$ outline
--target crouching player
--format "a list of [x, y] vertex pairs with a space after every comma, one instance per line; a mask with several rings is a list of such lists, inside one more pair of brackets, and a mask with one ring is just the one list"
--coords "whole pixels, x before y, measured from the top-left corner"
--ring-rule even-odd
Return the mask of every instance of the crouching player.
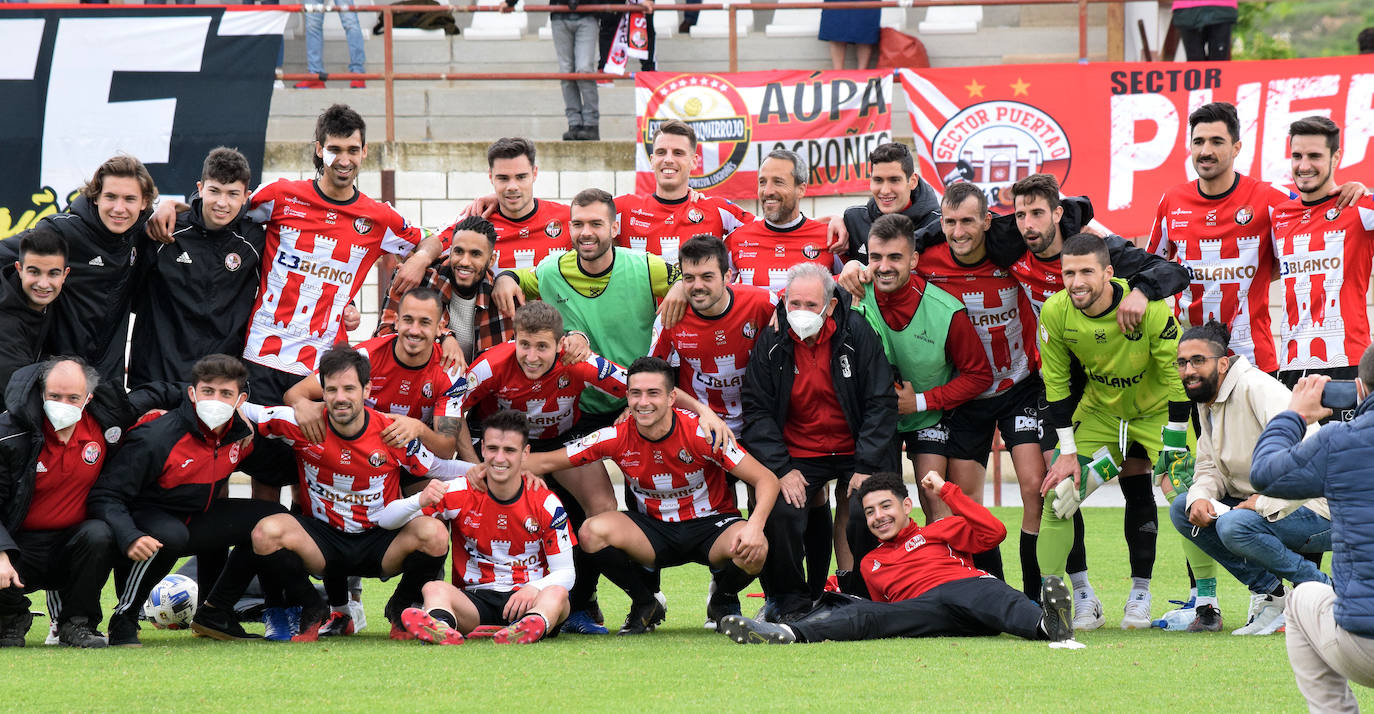
[[795, 642], [846, 641], [897, 637], [984, 636], [1008, 633], [1032, 640], [1064, 641], [1073, 638], [1071, 596], [1060, 578], [1049, 576], [1042, 581], [1041, 605], [1037, 605], [1020, 591], [972, 565], [972, 553], [984, 552], [1005, 540], [1006, 528], [996, 516], [932, 470], [920, 482], [933, 502], [938, 497], [954, 514], [921, 527], [911, 520], [912, 501], [900, 476], [892, 472], [874, 474], [857, 489], [868, 528], [882, 542], [862, 560], [860, 570], [873, 601], [854, 599], [835, 608], [818, 609], [789, 624], [774, 624], [733, 615], [723, 619], [721, 631], [738, 643], [790, 644]]
[[528, 423], [523, 413], [507, 409], [488, 416], [483, 422], [482, 455], [485, 466], [485, 493], [472, 489], [464, 477], [447, 483], [432, 480], [420, 494], [390, 503], [378, 516], [380, 526], [395, 530], [420, 515], [435, 516], [452, 522], [452, 584], [438, 579], [423, 586], [423, 607], [406, 609], [401, 617], [407, 631], [423, 642], [447, 645], [463, 644], [465, 637], [480, 625], [503, 625], [493, 638], [499, 644], [527, 644], [555, 634], [569, 611], [569, 594], [575, 575], [571, 549], [575, 543], [562, 502], [551, 491], [529, 489], [521, 478], [529, 448]]
[[[732, 444], [714, 445], [694, 414], [673, 408], [676, 369], [658, 357], [640, 357], [629, 367], [627, 396], [631, 419], [592, 433], [558, 451], [532, 454], [525, 466], [535, 473], [547, 473], [604, 459], [613, 460], [624, 473], [626, 486], [634, 496], [637, 510], [604, 512], [588, 518], [579, 531], [579, 539], [592, 564], [631, 597], [631, 609], [619, 634], [643, 634], [664, 620], [665, 610], [644, 578], [644, 567], [664, 568], [694, 562], [709, 566], [719, 592], [737, 593], [760, 572], [769, 548], [763, 528], [780, 490], [775, 474]], [[747, 521], [741, 518], [725, 477], [726, 470], [755, 489], [755, 504]], [[717, 618], [708, 606], [708, 617]]]

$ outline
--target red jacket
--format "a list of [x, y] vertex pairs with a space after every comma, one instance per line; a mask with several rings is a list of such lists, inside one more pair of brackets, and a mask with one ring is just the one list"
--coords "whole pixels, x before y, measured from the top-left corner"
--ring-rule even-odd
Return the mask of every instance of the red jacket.
[[940, 497], [951, 509], [955, 515], [941, 519], [923, 528], [913, 521], [894, 538], [883, 542], [862, 560], [861, 572], [873, 601], [892, 602], [916, 598], [932, 588], [955, 580], [988, 575], [972, 565], [971, 553], [983, 552], [996, 546], [1006, 537], [1006, 528], [990, 511], [967, 496], [953, 483], [947, 481], [940, 491]]

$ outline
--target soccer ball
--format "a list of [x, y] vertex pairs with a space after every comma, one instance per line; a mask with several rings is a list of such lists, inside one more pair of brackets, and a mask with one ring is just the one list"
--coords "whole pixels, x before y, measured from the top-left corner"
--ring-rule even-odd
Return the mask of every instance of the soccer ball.
[[198, 586], [194, 579], [179, 574], [169, 574], [154, 587], [144, 606], [144, 616], [158, 629], [176, 630], [189, 628], [198, 603]]

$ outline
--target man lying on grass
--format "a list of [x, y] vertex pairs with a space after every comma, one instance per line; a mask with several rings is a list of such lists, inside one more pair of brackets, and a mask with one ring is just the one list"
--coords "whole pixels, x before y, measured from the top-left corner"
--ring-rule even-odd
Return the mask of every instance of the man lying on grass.
[[1066, 641], [1072, 639], [1072, 606], [1069, 592], [1059, 577], [1045, 576], [1042, 587], [1040, 607], [1018, 590], [972, 566], [971, 554], [994, 548], [1007, 536], [1005, 526], [988, 510], [934, 472], [927, 473], [920, 485], [946, 503], [954, 514], [922, 528], [909, 518], [913, 503], [899, 474], [879, 473], [866, 480], [857, 491], [869, 529], [882, 543], [862, 559], [860, 569], [873, 601], [854, 599], [839, 607], [818, 609], [790, 624], [772, 624], [734, 615], [723, 618], [720, 630], [738, 643], [790, 644], [795, 642], [846, 641], [896, 637], [979, 636], [1008, 633], [1032, 640]]

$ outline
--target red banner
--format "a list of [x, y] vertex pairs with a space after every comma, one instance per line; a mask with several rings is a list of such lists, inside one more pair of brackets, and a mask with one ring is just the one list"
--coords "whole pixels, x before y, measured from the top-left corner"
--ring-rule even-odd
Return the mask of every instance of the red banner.
[[641, 144], [636, 156], [636, 192], [652, 193], [655, 183], [650, 162], [651, 140], [661, 122], [676, 118], [692, 125], [697, 134], [699, 165], [689, 179], [692, 188], [727, 198], [757, 198], [757, 167], [772, 149], [796, 151], [806, 161], [810, 174], [808, 196], [869, 191], [868, 155], [873, 147], [891, 141], [891, 110], [892, 74], [884, 71], [773, 71], [725, 74], [681, 74], [645, 71], [636, 74], [637, 141]]
[[1241, 149], [1233, 167], [1239, 172], [1281, 186], [1292, 186], [1286, 136], [1290, 123], [1306, 115], [1326, 115], [1343, 128], [1343, 153], [1336, 179], [1370, 181], [1374, 168], [1368, 145], [1374, 137], [1374, 59], [1367, 57], [1333, 57], [1316, 59], [1213, 63], [1112, 63], [1081, 65], [1022, 65], [900, 70], [901, 82], [910, 112], [923, 177], [938, 189], [960, 177], [984, 188], [995, 211], [1010, 212], [1009, 184], [1031, 173], [1046, 172], [1058, 177], [1064, 194], [1090, 196], [1098, 219], [1114, 231], [1127, 236], [1147, 235], [1160, 196], [1168, 186], [1196, 178], [1189, 161], [1187, 115], [1195, 108], [1215, 100], [1236, 104], [1241, 122]]

